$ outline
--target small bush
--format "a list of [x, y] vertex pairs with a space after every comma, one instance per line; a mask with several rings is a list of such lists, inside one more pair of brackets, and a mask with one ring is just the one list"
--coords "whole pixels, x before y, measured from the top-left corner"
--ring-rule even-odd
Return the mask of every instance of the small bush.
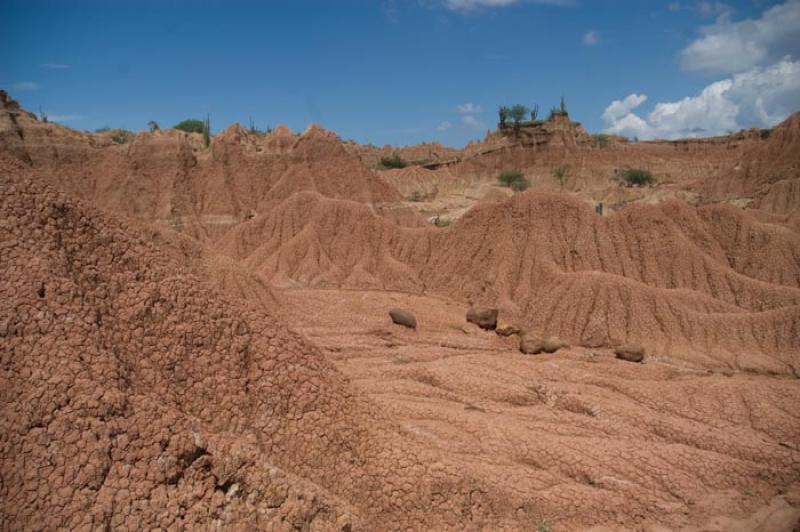
[[132, 141], [135, 136], [135, 133], [131, 131], [123, 129], [113, 129], [109, 132], [110, 134], [110, 138], [115, 142], [119, 144], [124, 144]]
[[413, 202], [420, 202], [425, 200], [426, 198], [426, 194], [421, 190], [415, 190], [408, 196], [408, 201]]
[[515, 170], [505, 171], [499, 175], [498, 180], [502, 186], [510, 188], [517, 192], [526, 190], [531, 184], [521, 171]]
[[618, 171], [615, 177], [625, 185], [628, 186], [638, 186], [640, 187], [652, 185], [656, 182], [654, 175], [648, 170], [632, 168], [625, 168]]
[[396, 169], [408, 167], [408, 163], [404, 160], [397, 154], [395, 154], [390, 157], [382, 157], [380, 162], [383, 167], [388, 168], [394, 168]]
[[511, 183], [510, 188], [516, 192], [521, 192], [526, 190], [530, 187], [530, 183], [528, 179], [524, 177]]
[[611, 141], [609, 136], [605, 134], [596, 134], [591, 136], [594, 146], [598, 148], [605, 148], [609, 146]]
[[111, 138], [111, 140], [119, 144], [124, 144], [132, 141], [135, 136], [135, 133], [131, 131], [119, 128], [112, 128], [105, 126], [106, 127], [99, 128], [95, 130], [95, 133], [106, 134]]
[[198, 133], [202, 134], [205, 130], [205, 125], [204, 121], [196, 119], [187, 119], [173, 126], [173, 128], [179, 130], [183, 131], [187, 133]]
[[553, 174], [558, 180], [560, 184], [562, 189], [565, 187], [566, 179], [570, 171], [570, 167], [567, 165], [561, 165], [554, 170]]
[[511, 170], [509, 171], [504, 171], [499, 175], [498, 180], [503, 186], [510, 187], [510, 184], [514, 181], [524, 177], [523, 173], [517, 170]]
[[448, 218], [442, 218], [438, 216], [437, 216], [434, 221], [434, 225], [438, 227], [446, 227], [452, 224], [452, 220]]

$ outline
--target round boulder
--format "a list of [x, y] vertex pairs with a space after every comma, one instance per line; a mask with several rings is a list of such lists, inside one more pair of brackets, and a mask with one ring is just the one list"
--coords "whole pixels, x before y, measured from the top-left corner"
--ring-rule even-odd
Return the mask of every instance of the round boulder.
[[498, 309], [494, 308], [476, 307], [471, 307], [466, 314], [466, 320], [477, 325], [483, 329], [488, 330], [492, 330], [496, 329], [497, 325]]
[[390, 317], [394, 323], [403, 326], [413, 329], [416, 329], [417, 323], [415, 316], [409, 311], [401, 309], [394, 308], [389, 311]]
[[524, 354], [538, 354], [544, 351], [543, 341], [540, 338], [528, 336], [523, 336], [520, 340], [519, 350]]
[[618, 359], [638, 363], [642, 362], [644, 358], [644, 348], [638, 345], [626, 344], [615, 348], [615, 354]]
[[503, 321], [499, 321], [496, 327], [495, 332], [500, 336], [508, 337], [517, 334], [518, 336], [521, 332], [520, 328], [512, 324]]
[[560, 349], [566, 347], [569, 345], [557, 337], [553, 336], [549, 336], [544, 339], [542, 343], [544, 352], [549, 353], [554, 353]]

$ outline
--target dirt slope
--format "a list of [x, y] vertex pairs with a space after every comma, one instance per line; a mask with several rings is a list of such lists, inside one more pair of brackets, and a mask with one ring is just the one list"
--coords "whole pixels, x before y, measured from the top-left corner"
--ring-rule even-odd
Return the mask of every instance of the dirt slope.
[[678, 202], [636, 207], [610, 217], [599, 217], [590, 207], [562, 195], [524, 193], [505, 201], [480, 204], [449, 229], [404, 229], [377, 217], [361, 204], [326, 199], [316, 195], [297, 196], [270, 213], [241, 225], [230, 237], [224, 250], [275, 285], [431, 291], [465, 300], [494, 304], [540, 334], [558, 334], [573, 342], [594, 346], [630, 341], [642, 342], [664, 358], [790, 374], [800, 371], [800, 236], [787, 228], [761, 223], [733, 207], [711, 206], [698, 209]]
[[[494, 522], [502, 529], [515, 514], [505, 496], [495, 490], [492, 499], [477, 507], [468, 494], [481, 486], [438, 457], [410, 444], [399, 445], [398, 431], [361, 398], [316, 349], [285, 328], [276, 317], [247, 302], [233, 300], [214, 290], [129, 229], [27, 179], [25, 169], [4, 161], [1, 173], [0, 213], [4, 261], [0, 315], [3, 351], [1, 379], [2, 511], [5, 523], [15, 528], [27, 523], [37, 528], [206, 526], [285, 529], [310, 527], [321, 530], [369, 529], [402, 526], [463, 529], [466, 523]], [[445, 497], [432, 508], [432, 491]]]

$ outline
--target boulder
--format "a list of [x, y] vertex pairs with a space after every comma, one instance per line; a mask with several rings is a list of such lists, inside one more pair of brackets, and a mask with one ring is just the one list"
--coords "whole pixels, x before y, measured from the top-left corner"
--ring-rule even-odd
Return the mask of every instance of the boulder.
[[521, 330], [520, 328], [512, 324], [501, 321], [497, 324], [495, 331], [499, 336], [507, 337], [516, 334], [520, 334]]
[[538, 354], [544, 351], [544, 347], [543, 342], [540, 338], [527, 336], [523, 336], [520, 340], [520, 344], [519, 349], [523, 354]]
[[615, 354], [617, 358], [622, 360], [639, 363], [643, 361], [644, 357], [644, 348], [638, 345], [626, 344], [615, 348]]
[[389, 311], [390, 317], [395, 324], [401, 325], [412, 329], [416, 329], [417, 323], [415, 316], [409, 311], [401, 309], [394, 308]]
[[477, 325], [483, 329], [488, 330], [494, 330], [497, 325], [498, 309], [494, 308], [478, 307], [471, 307], [466, 314], [466, 320]]
[[569, 345], [557, 337], [553, 336], [549, 336], [544, 339], [542, 343], [544, 352], [549, 353], [554, 353], [560, 349], [566, 347]]

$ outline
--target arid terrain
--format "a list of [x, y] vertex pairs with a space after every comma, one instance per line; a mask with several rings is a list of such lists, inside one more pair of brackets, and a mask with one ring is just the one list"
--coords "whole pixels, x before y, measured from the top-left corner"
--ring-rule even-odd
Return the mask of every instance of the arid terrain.
[[[794, 531], [800, 528], [800, 112], [770, 130], [752, 130], [706, 139], [637, 142], [590, 134], [566, 116], [527, 125], [517, 134], [500, 129], [461, 149], [432, 144], [398, 147], [359, 145], [312, 124], [300, 134], [280, 126], [261, 134], [233, 124], [212, 137], [207, 148], [201, 135], [173, 129], [140, 133], [122, 141], [107, 133], [89, 133], [42, 121], [0, 90], [0, 530], [190, 529], [302, 531], [450, 530], [523, 531]], [[658, 179], [651, 187], [627, 186], [611, 177], [624, 168], [646, 168]], [[524, 172], [532, 186], [521, 193], [498, 185], [498, 174], [511, 170]], [[468, 310], [498, 309], [498, 325], [467, 322]], [[415, 329], [392, 323], [392, 308], [413, 313]], [[396, 155], [409, 165], [389, 170], [380, 160]]]

